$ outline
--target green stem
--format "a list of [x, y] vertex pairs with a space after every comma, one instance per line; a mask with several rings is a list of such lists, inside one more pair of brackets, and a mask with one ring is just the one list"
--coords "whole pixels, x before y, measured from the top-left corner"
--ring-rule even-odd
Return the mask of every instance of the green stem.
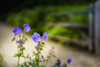
[[19, 67], [19, 56], [18, 58], [18, 67]]

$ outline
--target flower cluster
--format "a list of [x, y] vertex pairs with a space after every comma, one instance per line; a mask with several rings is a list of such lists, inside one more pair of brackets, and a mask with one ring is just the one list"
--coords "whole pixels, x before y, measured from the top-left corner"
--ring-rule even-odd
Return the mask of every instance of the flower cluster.
[[57, 60], [54, 66], [56, 67], [67, 67], [67, 65], [71, 63], [72, 61], [72, 57], [70, 55], [67, 60], [67, 63], [63, 63], [63, 65], [61, 66], [61, 62], [60, 59]]
[[[13, 41], [17, 41], [15, 42], [19, 45], [17, 45], [18, 53], [15, 54], [14, 57], [18, 57], [18, 67], [19, 65], [19, 61], [20, 57], [23, 57], [25, 59], [26, 58], [24, 54], [25, 47], [24, 46], [24, 45], [27, 40], [27, 38], [23, 35], [22, 37], [20, 33], [22, 32], [22, 29], [18, 27], [15, 27], [13, 31], [14, 35], [15, 35], [13, 39], [11, 40]], [[25, 32], [29, 32], [31, 28], [30, 27], [28, 24], [25, 24], [23, 25], [24, 29], [23, 34]], [[17, 40], [16, 36], [20, 36], [19, 37]]]
[[[13, 31], [14, 34], [17, 35], [15, 34], [20, 34], [22, 31], [22, 29], [18, 27], [15, 27]], [[25, 32], [29, 32], [31, 28], [30, 27], [28, 24], [25, 24], [23, 25]]]
[[[22, 35], [20, 34], [22, 31], [22, 29], [18, 27], [15, 27], [13, 31], [14, 35], [15, 35], [13, 39], [11, 40], [14, 41], [15, 40], [17, 44], [18, 51], [19, 52], [15, 54], [14, 57], [18, 57], [18, 67], [20, 66], [23, 67], [31, 67], [29, 66], [34, 67], [41, 67], [40, 62], [47, 62], [48, 64], [48, 60], [49, 62], [51, 57], [56, 57], [54, 51], [54, 46], [49, 52], [49, 54], [45, 59], [41, 52], [45, 46], [44, 40], [45, 41], [49, 40], [48, 39], [48, 36], [46, 32], [44, 32], [42, 38], [39, 33], [36, 32], [34, 33], [33, 34], [31, 37], [33, 41], [37, 43], [35, 46], [36, 50], [36, 52], [34, 51], [32, 51], [33, 55], [31, 58], [28, 53], [26, 57], [24, 54], [25, 47], [24, 46], [24, 45], [27, 40], [28, 39], [24, 36], [26, 35]], [[23, 34], [30, 31], [31, 29], [29, 25], [28, 24], [24, 24], [23, 27], [24, 27]], [[59, 58], [54, 65], [54, 67], [62, 67], [61, 64], [61, 62]], [[20, 57], [24, 58], [25, 62], [22, 63], [24, 64], [19, 64]], [[72, 59], [70, 55], [67, 60], [67, 62], [68, 64], [72, 62]], [[19, 36], [19, 39], [16, 39], [16, 36]], [[66, 62], [65, 64], [62, 66], [66, 66]]]
[[43, 33], [43, 37], [39, 36], [41, 35], [36, 32], [30, 37], [34, 40], [33, 41], [37, 43], [36, 48], [37, 52], [33, 52], [33, 54], [37, 54], [36, 57], [37, 59], [38, 57], [37, 61], [39, 61], [39, 62], [44, 60], [42, 53], [41, 55], [41, 51], [42, 51], [45, 44], [43, 41], [43, 38], [46, 42], [48, 40], [48, 36], [46, 32]]
[[[31, 36], [34, 42], [39, 43], [37, 42], [41, 41], [41, 36], [36, 32]], [[44, 40], [47, 41], [48, 40], [48, 36], [46, 32], [44, 32], [43, 35]]]
[[26, 43], [22, 40], [24, 39], [19, 39], [17, 43], [18, 43], [19, 45], [24, 44]]

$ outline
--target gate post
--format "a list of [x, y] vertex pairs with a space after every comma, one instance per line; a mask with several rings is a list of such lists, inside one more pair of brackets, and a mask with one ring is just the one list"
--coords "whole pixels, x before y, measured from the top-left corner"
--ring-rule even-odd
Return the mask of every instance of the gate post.
[[88, 48], [89, 46], [88, 50], [89, 48], [89, 52], [93, 52], [94, 54], [94, 5], [95, 4], [91, 3], [90, 4], [89, 17], [89, 43]]
[[94, 17], [95, 21], [95, 54], [100, 56], [100, 0], [97, 0], [96, 4], [95, 2], [95, 19]]

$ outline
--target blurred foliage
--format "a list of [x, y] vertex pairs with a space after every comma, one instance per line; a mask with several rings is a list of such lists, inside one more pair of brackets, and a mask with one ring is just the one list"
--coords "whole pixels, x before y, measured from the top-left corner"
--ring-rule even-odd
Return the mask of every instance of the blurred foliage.
[[[88, 5], [73, 5], [75, 6], [69, 5], [65, 5], [67, 6], [54, 6], [56, 7], [53, 6], [47, 7], [49, 11], [50, 10], [54, 11], [55, 9], [55, 12], [53, 12], [49, 13], [47, 17], [46, 16], [46, 21], [53, 22], [65, 22], [69, 21], [69, 18], [65, 16], [59, 17], [60, 16], [57, 17], [56, 15], [56, 17], [51, 14], [54, 13], [64, 13], [74, 11], [84, 10], [88, 10], [89, 9]], [[73, 20], [76, 22], [79, 22], [84, 23], [82, 22], [87, 23], [88, 23], [88, 15], [86, 14], [82, 14], [74, 15], [70, 14], [70, 16], [72, 19]]]
[[[58, 23], [56, 22], [65, 23], [69, 23], [70, 22], [71, 23], [70, 19], [73, 21], [71, 22], [74, 22], [76, 24], [88, 24], [89, 20], [88, 22], [88, 14], [84, 14], [72, 15], [72, 14], [68, 17], [71, 17], [69, 18], [65, 16], [53, 16], [53, 14], [51, 13], [49, 14], [48, 15], [45, 20], [47, 21], [45, 22]], [[56, 35], [57, 37], [57, 35], [61, 36], [65, 36], [69, 38], [80, 39], [85, 39], [81, 36], [83, 35], [77, 30], [79, 29], [71, 28], [67, 28], [67, 29], [60, 27], [57, 26], [53, 28], [51, 28], [47, 26], [45, 29], [50, 35]], [[87, 5], [83, 5], [79, 6], [75, 5], [76, 6], [65, 6], [61, 7], [63, 6], [58, 6], [58, 8], [51, 7], [53, 8], [51, 9], [56, 9], [57, 11], [55, 12], [59, 13], [63, 13], [72, 11], [87, 10], [88, 10], [89, 7]], [[86, 29], [80, 29], [83, 31], [88, 35], [88, 30]]]
[[[52, 36], [52, 35], [55, 36], [66, 36], [68, 38], [78, 39], [82, 39], [82, 36], [79, 35], [81, 35], [78, 31], [78, 30], [73, 28], [69, 29], [65, 29], [65, 28], [58, 26], [53, 27], [55, 28], [51, 28], [51, 30], [50, 28], [46, 28], [48, 33], [48, 34]], [[50, 29], [50, 30], [49, 30], [47, 29]]]
[[0, 53], [0, 67], [3, 67], [3, 61], [4, 63], [3, 57]]
[[[93, 3], [97, 0], [8, 0], [4, 1], [6, 0], [2, 0], [0, 1], [1, 5], [0, 3], [1, 8], [0, 9], [1, 9], [0, 12], [0, 20], [5, 21], [5, 19], [8, 13], [11, 12], [19, 12], [23, 10], [29, 8], [27, 9], [32, 9], [38, 6], [46, 7], [49, 6], [47, 7], [51, 6], [55, 6], [64, 5], [62, 6], [67, 5], [73, 5], [71, 6], [77, 5], [81, 5], [86, 4]], [[2, 6], [5, 4], [6, 4], [6, 6]]]
[[[31, 29], [30, 34], [34, 34], [32, 33], [35, 32], [41, 33], [42, 36], [42, 34], [45, 30], [48, 34], [53, 35], [55, 35], [66, 36], [70, 38], [81, 39], [82, 39], [82, 37], [78, 31], [76, 30], [78, 29], [67, 29], [60, 27], [57, 26], [53, 28], [50, 28], [45, 25], [46, 22], [54, 22], [52, 23], [59, 22], [65, 22], [63, 23], [67, 22], [68, 24], [69, 19], [67, 17], [63, 16], [62, 17], [56, 16], [51, 15], [54, 13], [61, 13], [73, 11], [84, 10], [88, 9], [88, 5], [76, 5], [72, 6], [68, 5], [63, 5], [65, 6], [51, 6], [41, 7], [37, 7], [33, 9], [25, 9], [19, 12], [9, 13], [7, 20], [7, 22], [13, 25], [15, 25], [21, 27], [22, 27], [22, 25], [26, 23], [30, 25]], [[70, 15], [70, 16], [72, 19], [73, 20], [76, 22], [82, 24], [80, 23], [84, 23], [88, 24], [88, 15], [84, 14], [81, 14], [77, 15]]]
[[15, 25], [20, 27], [24, 24], [26, 23], [29, 24], [32, 30], [31, 31], [31, 35], [32, 33], [38, 31], [36, 32], [42, 33], [44, 29], [43, 30], [44, 22], [43, 23], [44, 18], [43, 16], [44, 16], [43, 12], [44, 14], [43, 10], [40, 10], [43, 8], [37, 8], [32, 10], [26, 9], [20, 12], [16, 13], [9, 14], [9, 16], [7, 20], [7, 22], [13, 25]]

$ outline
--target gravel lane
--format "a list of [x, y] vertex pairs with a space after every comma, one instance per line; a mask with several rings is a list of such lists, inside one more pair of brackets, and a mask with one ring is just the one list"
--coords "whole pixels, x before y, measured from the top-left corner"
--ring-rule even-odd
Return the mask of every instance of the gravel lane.
[[[60, 58], [63, 63], [65, 62], [68, 56], [72, 56], [73, 60], [73, 62], [69, 65], [67, 66], [70, 67], [100, 67], [100, 57], [98, 57], [90, 55], [86, 52], [81, 51], [71, 48], [62, 46], [62, 45], [56, 43], [51, 41], [47, 41], [46, 44], [46, 49], [45, 47], [43, 52], [42, 52], [45, 57], [49, 51], [52, 47], [53, 46], [55, 47], [55, 51], [57, 58]], [[14, 53], [15, 53], [17, 52], [17, 48], [16, 43], [11, 41], [12, 37], [13, 39], [14, 34], [12, 33], [13, 27], [9, 26], [10, 25], [0, 24], [0, 55], [1, 53], [4, 57], [5, 63], [4, 62], [5, 67], [18, 67], [16, 66], [17, 64], [17, 58], [15, 58], [13, 57]], [[28, 49], [24, 51], [25, 55], [30, 54], [31, 57], [32, 53], [31, 51], [35, 50], [34, 46], [37, 44], [33, 42], [31, 38], [31, 36], [27, 36], [28, 40], [24, 46]], [[50, 67], [50, 65], [54, 64], [54, 63], [56, 60], [56, 58], [52, 58], [51, 61], [53, 62], [49, 62], [48, 66], [46, 67]], [[21, 59], [20, 62], [21, 63], [25, 60]]]

